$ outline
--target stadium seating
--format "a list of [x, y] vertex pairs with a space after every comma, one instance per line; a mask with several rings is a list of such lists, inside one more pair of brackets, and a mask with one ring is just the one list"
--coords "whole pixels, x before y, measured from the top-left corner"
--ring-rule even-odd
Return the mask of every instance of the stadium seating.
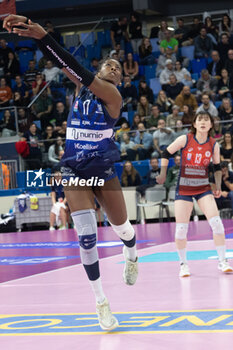
[[181, 48], [181, 55], [182, 57], [186, 57], [190, 60], [193, 60], [194, 58], [194, 47], [193, 45], [191, 46], [185, 46]]
[[150, 79], [150, 87], [153, 91], [154, 95], [158, 95], [159, 92], [162, 88], [160, 83], [159, 78], [152, 78], [154, 79]]

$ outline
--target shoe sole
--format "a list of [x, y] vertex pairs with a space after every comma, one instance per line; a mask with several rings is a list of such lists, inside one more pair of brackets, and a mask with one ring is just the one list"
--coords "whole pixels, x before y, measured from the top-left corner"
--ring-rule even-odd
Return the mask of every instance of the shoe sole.
[[231, 268], [229, 268], [225, 270], [221, 270], [221, 268], [218, 269], [224, 273], [232, 273], [233, 271], [233, 269]]
[[184, 275], [179, 275], [179, 277], [190, 277], [190, 274], [186, 274]]
[[[126, 285], [132, 286], [133, 285], [137, 282], [135, 281], [134, 283], [130, 283], [127, 281], [125, 276], [126, 276], [125, 270], [126, 272], [126, 266], [124, 266], [123, 275], [123, 279]], [[126, 263], [127, 257], [127, 252], [125, 246], [123, 248], [123, 255]]]

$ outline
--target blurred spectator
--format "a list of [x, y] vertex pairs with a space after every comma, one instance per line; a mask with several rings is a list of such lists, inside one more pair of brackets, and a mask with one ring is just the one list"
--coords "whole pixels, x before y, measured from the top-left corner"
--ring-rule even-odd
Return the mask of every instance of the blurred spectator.
[[212, 118], [214, 119], [214, 123], [212, 131], [212, 137], [215, 138], [218, 142], [223, 140], [222, 125], [220, 122], [221, 120], [220, 118], [216, 116], [216, 117]]
[[195, 38], [199, 35], [200, 31], [203, 26], [203, 23], [201, 23], [199, 18], [198, 17], [194, 17], [193, 20], [193, 24], [192, 24], [189, 32], [188, 33], [188, 40], [182, 44], [184, 45], [182, 46], [192, 45]]
[[165, 68], [161, 71], [159, 78], [160, 79], [160, 83], [163, 87], [164, 84], [168, 84], [169, 82], [170, 76], [173, 72], [174, 74], [174, 69], [173, 64], [171, 59], [167, 59], [169, 60], [166, 60], [165, 64]]
[[41, 125], [42, 129], [46, 129], [44, 128], [49, 124], [51, 113], [53, 108], [53, 104], [51, 96], [48, 96], [47, 91], [48, 90], [44, 90], [32, 106], [32, 109], [34, 113], [36, 118], [41, 121]]
[[214, 116], [218, 116], [218, 111], [214, 104], [213, 103], [210, 99], [208, 93], [204, 92], [201, 96], [201, 100], [202, 104], [198, 107], [196, 113], [203, 112], [207, 112], [214, 117]]
[[68, 115], [68, 111], [65, 106], [63, 102], [60, 101], [56, 103], [56, 107], [54, 113], [53, 112], [51, 118], [50, 122], [55, 128], [55, 130], [59, 130], [61, 128], [62, 122], [67, 120]]
[[141, 43], [143, 37], [142, 32], [142, 24], [137, 13], [135, 12], [134, 11], [131, 15], [130, 20], [131, 18], [129, 25], [129, 32], [131, 36], [130, 39], [132, 47], [134, 53], [138, 53], [139, 47]]
[[214, 50], [213, 52], [212, 50], [211, 56], [212, 60], [208, 65], [207, 69], [209, 73], [212, 77], [217, 78], [219, 79], [221, 75], [221, 71], [223, 67], [223, 63], [220, 59], [220, 57], [218, 51]]
[[90, 71], [95, 74], [97, 74], [99, 67], [99, 61], [98, 59], [94, 57], [95, 58], [92, 58], [91, 62]]
[[228, 170], [228, 162], [224, 161], [222, 161], [220, 165], [221, 167], [222, 174], [221, 193], [221, 197], [215, 199], [218, 207], [220, 209], [227, 207], [228, 205], [223, 203], [227, 200], [226, 199], [230, 200], [230, 204], [232, 209], [233, 209], [233, 172]]
[[17, 112], [18, 112], [18, 119], [19, 133], [21, 134], [27, 132], [31, 124], [33, 119], [28, 110], [26, 110], [23, 108], [19, 108]]
[[141, 118], [138, 113], [135, 113], [133, 118], [132, 127], [131, 125], [131, 130], [136, 130], [138, 129], [138, 125], [141, 121]]
[[230, 97], [230, 99], [233, 95], [233, 79], [231, 76], [230, 78], [228, 72], [224, 67], [221, 71], [221, 77], [218, 82], [218, 94], [220, 98], [221, 99], [225, 97]]
[[126, 132], [123, 132], [122, 135], [122, 140], [120, 144], [121, 160], [121, 161], [126, 160], [135, 160], [136, 154], [135, 150], [134, 149], [135, 143], [131, 140], [130, 139], [130, 134]]
[[[32, 88], [33, 96], [35, 96], [45, 87], [46, 83], [44, 79], [44, 75], [43, 77], [42, 73], [38, 72], [36, 75], [36, 78], [34, 82], [32, 82]], [[51, 93], [49, 86], [48, 88], [47, 86], [47, 90], [50, 95]]]
[[222, 35], [223, 33], [227, 33], [229, 37], [233, 34], [233, 24], [231, 19], [228, 14], [224, 14], [222, 18], [222, 20], [219, 24], [219, 35]]
[[156, 70], [156, 77], [160, 77], [159, 76], [163, 70], [164, 70], [166, 66], [166, 62], [167, 60], [171, 60], [172, 61], [172, 65], [174, 68], [176, 61], [176, 56], [171, 54], [172, 53], [166, 52], [165, 53], [160, 55], [158, 59]]
[[147, 119], [146, 124], [146, 126], [147, 128], [152, 130], [157, 128], [159, 118], [160, 119], [164, 119], [165, 121], [165, 118], [160, 112], [159, 106], [157, 105], [153, 105], [151, 111], [151, 115], [149, 119]]
[[61, 35], [57, 29], [55, 29], [51, 21], [47, 20], [45, 23], [45, 29], [58, 43], [62, 45], [63, 44]]
[[177, 55], [176, 54], [178, 51], [178, 41], [172, 36], [173, 34], [170, 30], [166, 30], [164, 34], [165, 34], [165, 39], [161, 41], [160, 46], [160, 50], [163, 55], [166, 52], [170, 52], [168, 53]]
[[32, 123], [30, 126], [28, 131], [26, 131], [21, 139], [21, 141], [27, 141], [29, 146], [29, 154], [26, 159], [25, 157], [26, 166], [26, 170], [33, 170], [41, 168], [42, 164], [42, 153], [40, 147], [44, 144], [40, 143], [41, 137], [40, 133], [37, 130], [35, 123]]
[[52, 175], [54, 180], [54, 184], [51, 188], [51, 192], [52, 206], [50, 213], [50, 225], [49, 229], [50, 231], [54, 231], [55, 230], [54, 225], [56, 224], [59, 230], [65, 230], [67, 226], [67, 201], [65, 197], [64, 190], [61, 180], [62, 180], [62, 175], [59, 166], [55, 167], [55, 168]]
[[17, 92], [13, 93], [13, 100], [11, 101], [13, 106], [21, 107], [26, 106], [27, 106], [28, 102], [29, 101], [25, 99], [25, 98], [21, 96], [20, 92], [16, 91]]
[[216, 45], [217, 45], [218, 41], [218, 33], [219, 31], [217, 26], [215, 26], [210, 16], [207, 16], [205, 19], [204, 25], [208, 36], [211, 38], [213, 44]]
[[176, 77], [178, 82], [182, 83], [184, 85], [191, 87], [193, 86], [193, 84], [190, 72], [186, 69], [187, 68], [182, 67], [182, 63], [181, 62], [177, 60], [175, 63], [175, 68], [174, 73]]
[[60, 131], [59, 129], [58, 131], [58, 135], [62, 137], [63, 138], [67, 137], [66, 136], [67, 122], [68, 121], [63, 121], [61, 127]]
[[13, 50], [9, 47], [8, 48], [7, 44], [6, 40], [2, 38], [1, 40], [0, 38], [0, 65], [4, 67], [5, 66], [7, 65], [8, 59], [8, 55], [11, 51], [12, 54]]
[[183, 125], [191, 125], [187, 128], [189, 129], [191, 128], [192, 120], [193, 122], [194, 113], [193, 109], [190, 105], [184, 104], [183, 107], [183, 115], [181, 120], [182, 120]]
[[153, 91], [147, 84], [145, 79], [141, 79], [139, 83], [139, 97], [143, 96], [142, 95], [147, 97], [148, 100], [150, 104], [153, 104], [154, 100], [154, 96]]
[[166, 39], [165, 32], [167, 31], [168, 27], [168, 25], [166, 21], [161, 21], [160, 26], [160, 28], [158, 32], [158, 40], [160, 44], [164, 39]]
[[175, 100], [175, 104], [179, 106], [180, 107], [180, 111], [184, 111], [183, 110], [184, 105], [189, 105], [195, 112], [198, 106], [195, 96], [190, 92], [190, 87], [188, 86], [184, 86], [182, 91], [177, 97]]
[[0, 77], [0, 107], [8, 107], [12, 98], [12, 91], [10, 87], [6, 85], [6, 80], [3, 76], [1, 79]]
[[225, 62], [228, 57], [228, 51], [233, 48], [229, 42], [229, 38], [228, 34], [224, 33], [222, 33], [220, 39], [220, 41], [217, 46], [217, 51], [219, 52], [220, 58], [222, 62]]
[[45, 153], [48, 153], [50, 146], [54, 144], [56, 136], [57, 135], [53, 128], [52, 124], [48, 124], [46, 127], [45, 131], [42, 135], [42, 137], [44, 145]]
[[230, 162], [231, 160], [232, 155], [233, 151], [233, 137], [231, 133], [232, 132], [227, 131], [224, 135], [223, 137], [223, 141], [221, 143], [220, 151], [220, 155], [221, 161], [225, 161]]
[[217, 90], [218, 81], [210, 75], [207, 69], [203, 69], [201, 72], [201, 76], [197, 82], [197, 96], [200, 96], [203, 92], [208, 93], [210, 97], [211, 97], [214, 101]]
[[132, 53], [128, 53], [127, 56], [127, 57], [123, 65], [124, 76], [125, 75], [126, 75], [130, 76], [131, 80], [133, 80], [137, 79], [138, 75], [139, 69], [137, 61], [134, 60], [133, 57]]
[[156, 100], [156, 103], [159, 107], [161, 113], [170, 113], [172, 109], [174, 102], [171, 98], [168, 98], [165, 92], [166, 91], [160, 90], [158, 96]]
[[4, 190], [8, 190], [10, 187], [10, 167], [6, 164], [5, 164], [1, 161], [2, 159], [1, 155], [0, 158], [1, 164], [0, 162], [1, 170], [2, 182], [3, 188]]
[[[222, 128], [223, 134], [228, 131], [232, 133], [233, 133], [233, 122], [232, 124], [233, 116], [233, 110], [232, 106], [231, 99], [226, 97], [227, 98], [223, 98], [222, 103], [219, 107], [218, 110], [220, 119], [225, 122], [224, 123], [222, 126]], [[228, 121], [229, 121], [229, 123], [225, 123]]]
[[169, 83], [164, 85], [163, 84], [163, 89], [166, 93], [168, 98], [171, 98], [173, 101], [179, 95], [183, 88], [183, 83], [177, 81], [176, 75], [174, 73], [170, 75], [169, 79]]
[[139, 45], [139, 50], [140, 64], [143, 65], [151, 65], [155, 63], [155, 58], [152, 54], [152, 48], [150, 40], [148, 37], [144, 37], [140, 46]]
[[182, 42], [183, 43], [187, 40], [188, 36], [188, 29], [184, 24], [184, 20], [181, 18], [179, 18], [177, 22], [178, 22], [178, 28], [175, 30], [174, 37], [179, 42], [179, 46], [182, 46]]
[[130, 129], [128, 121], [124, 120], [123, 121], [121, 125], [121, 128], [117, 130], [116, 131], [115, 136], [115, 140], [119, 142], [121, 142], [121, 140], [123, 133], [130, 131]]
[[51, 60], [47, 60], [45, 68], [42, 73], [44, 74], [46, 83], [47, 82], [50, 81], [59, 82], [59, 73], [63, 73], [62, 72], [59, 68], [54, 66]]
[[148, 97], [141, 95], [143, 96], [140, 96], [139, 102], [137, 106], [137, 112], [141, 118], [142, 121], [144, 121], [145, 117], [150, 116], [151, 112], [152, 105], [149, 102], [147, 98]]
[[16, 75], [15, 78], [15, 83], [16, 83], [12, 90], [15, 94], [15, 92], [19, 92], [22, 98], [24, 98], [28, 103], [29, 97], [29, 89], [26, 85], [22, 80], [21, 76], [20, 75]]
[[180, 110], [178, 106], [174, 105], [173, 104], [172, 110], [172, 114], [168, 115], [166, 119], [166, 125], [169, 127], [173, 127], [171, 128], [175, 127], [177, 120], [181, 120], [182, 116], [179, 115], [179, 110]]
[[11, 79], [15, 78], [16, 75], [20, 73], [20, 64], [17, 58], [16, 57], [14, 52], [9, 52], [8, 55], [8, 59], [6, 63], [5, 62], [4, 73], [9, 79]]
[[5, 110], [4, 113], [3, 118], [4, 119], [0, 120], [0, 132], [3, 134], [0, 136], [5, 137], [9, 137], [15, 135], [15, 120], [11, 113], [10, 114], [10, 110]]
[[131, 82], [131, 80], [130, 76], [127, 75], [123, 77], [124, 82], [123, 86], [120, 88], [120, 92], [122, 96], [123, 100], [123, 111], [126, 111], [136, 109], [138, 101], [137, 98], [138, 98], [137, 89]]
[[121, 181], [122, 187], [124, 187], [137, 186], [141, 184], [141, 179], [139, 174], [131, 162], [132, 161], [126, 161], [123, 166], [123, 171], [121, 177]]
[[188, 128], [184, 127], [183, 126], [182, 120], [178, 119], [176, 122], [176, 124], [174, 130], [174, 139], [175, 139], [180, 136], [185, 135], [187, 135], [189, 131]]
[[135, 151], [139, 158], [139, 160], [147, 159], [150, 157], [150, 153], [153, 145], [153, 138], [151, 134], [145, 131], [145, 127], [143, 123], [142, 122], [138, 124], [138, 130], [136, 135], [134, 139], [135, 146], [134, 147]]
[[167, 174], [166, 180], [164, 185], [169, 192], [170, 187], [176, 186], [178, 179], [178, 178], [180, 171], [180, 163], [181, 159], [180, 155], [175, 155], [174, 157], [174, 161], [175, 165], [174, 166], [169, 168]]
[[159, 119], [158, 124], [157, 130], [153, 133], [153, 140], [154, 150], [152, 154], [152, 157], [160, 157], [162, 153], [168, 145], [169, 146], [174, 140], [174, 133], [171, 129], [166, 127], [166, 123], [165, 123], [164, 119]]
[[195, 58], [208, 58], [212, 52], [213, 46], [212, 40], [207, 35], [207, 33], [205, 28], [201, 28], [200, 33], [200, 35], [195, 38], [194, 41], [195, 51], [194, 49]]
[[231, 48], [228, 52], [228, 57], [225, 62], [225, 68], [227, 69], [229, 76], [233, 75], [233, 51]]
[[116, 44], [120, 44], [122, 49], [125, 49], [125, 41], [129, 42], [129, 37], [127, 29], [128, 24], [127, 21], [127, 17], [124, 16], [119, 18], [118, 21], [114, 22], [111, 27], [110, 32], [112, 44], [112, 46], [115, 50], [116, 48]]
[[36, 76], [38, 72], [38, 70], [36, 68], [36, 64], [35, 60], [30, 60], [28, 65], [28, 69], [24, 74], [24, 81], [26, 85], [30, 88], [32, 87], [32, 83], [36, 81]]
[[52, 167], [56, 165], [60, 162], [59, 152], [63, 150], [63, 141], [61, 137], [59, 135], [56, 139], [55, 143], [50, 146], [48, 150], [48, 157], [49, 165]]
[[47, 62], [47, 58], [44, 56], [42, 56], [37, 64], [38, 67], [41, 72], [45, 67]]

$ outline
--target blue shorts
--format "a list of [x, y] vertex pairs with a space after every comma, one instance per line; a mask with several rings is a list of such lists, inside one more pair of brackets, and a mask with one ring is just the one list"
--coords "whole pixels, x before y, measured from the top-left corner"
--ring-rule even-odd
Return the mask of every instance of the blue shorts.
[[175, 196], [175, 200], [182, 200], [186, 201], [191, 202], [193, 201], [193, 197], [197, 201], [201, 198], [207, 195], [212, 194], [213, 194], [212, 191], [208, 190], [210, 191], [206, 191], [206, 192], [194, 195], [179, 195], [179, 193], [177, 190]]

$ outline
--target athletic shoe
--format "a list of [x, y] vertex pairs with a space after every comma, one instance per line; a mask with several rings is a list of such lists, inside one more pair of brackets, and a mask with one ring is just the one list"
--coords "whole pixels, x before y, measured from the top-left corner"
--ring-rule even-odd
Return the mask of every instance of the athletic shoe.
[[220, 262], [219, 261], [218, 268], [218, 269], [225, 273], [232, 272], [233, 272], [233, 269], [229, 264], [226, 258], [225, 260], [224, 260]]
[[61, 226], [60, 225], [59, 230], [66, 230], [66, 226]]
[[181, 263], [180, 266], [180, 271], [179, 276], [182, 277], [189, 277], [190, 275], [190, 273], [189, 268], [187, 263]]
[[105, 298], [103, 302], [104, 303], [98, 304], [97, 302], [96, 307], [96, 313], [97, 313], [100, 326], [103, 330], [109, 331], [114, 329], [119, 326], [118, 320], [113, 316], [111, 311], [110, 308], [108, 300]]
[[123, 275], [124, 282], [128, 285], [134, 285], [137, 279], [138, 273], [138, 257], [137, 257], [135, 262], [132, 261], [128, 259], [128, 254], [126, 246], [124, 246], [123, 249], [123, 253], [125, 260], [125, 264], [124, 268]]
[[56, 229], [52, 226], [50, 226], [49, 229], [50, 231], [54, 231]]

